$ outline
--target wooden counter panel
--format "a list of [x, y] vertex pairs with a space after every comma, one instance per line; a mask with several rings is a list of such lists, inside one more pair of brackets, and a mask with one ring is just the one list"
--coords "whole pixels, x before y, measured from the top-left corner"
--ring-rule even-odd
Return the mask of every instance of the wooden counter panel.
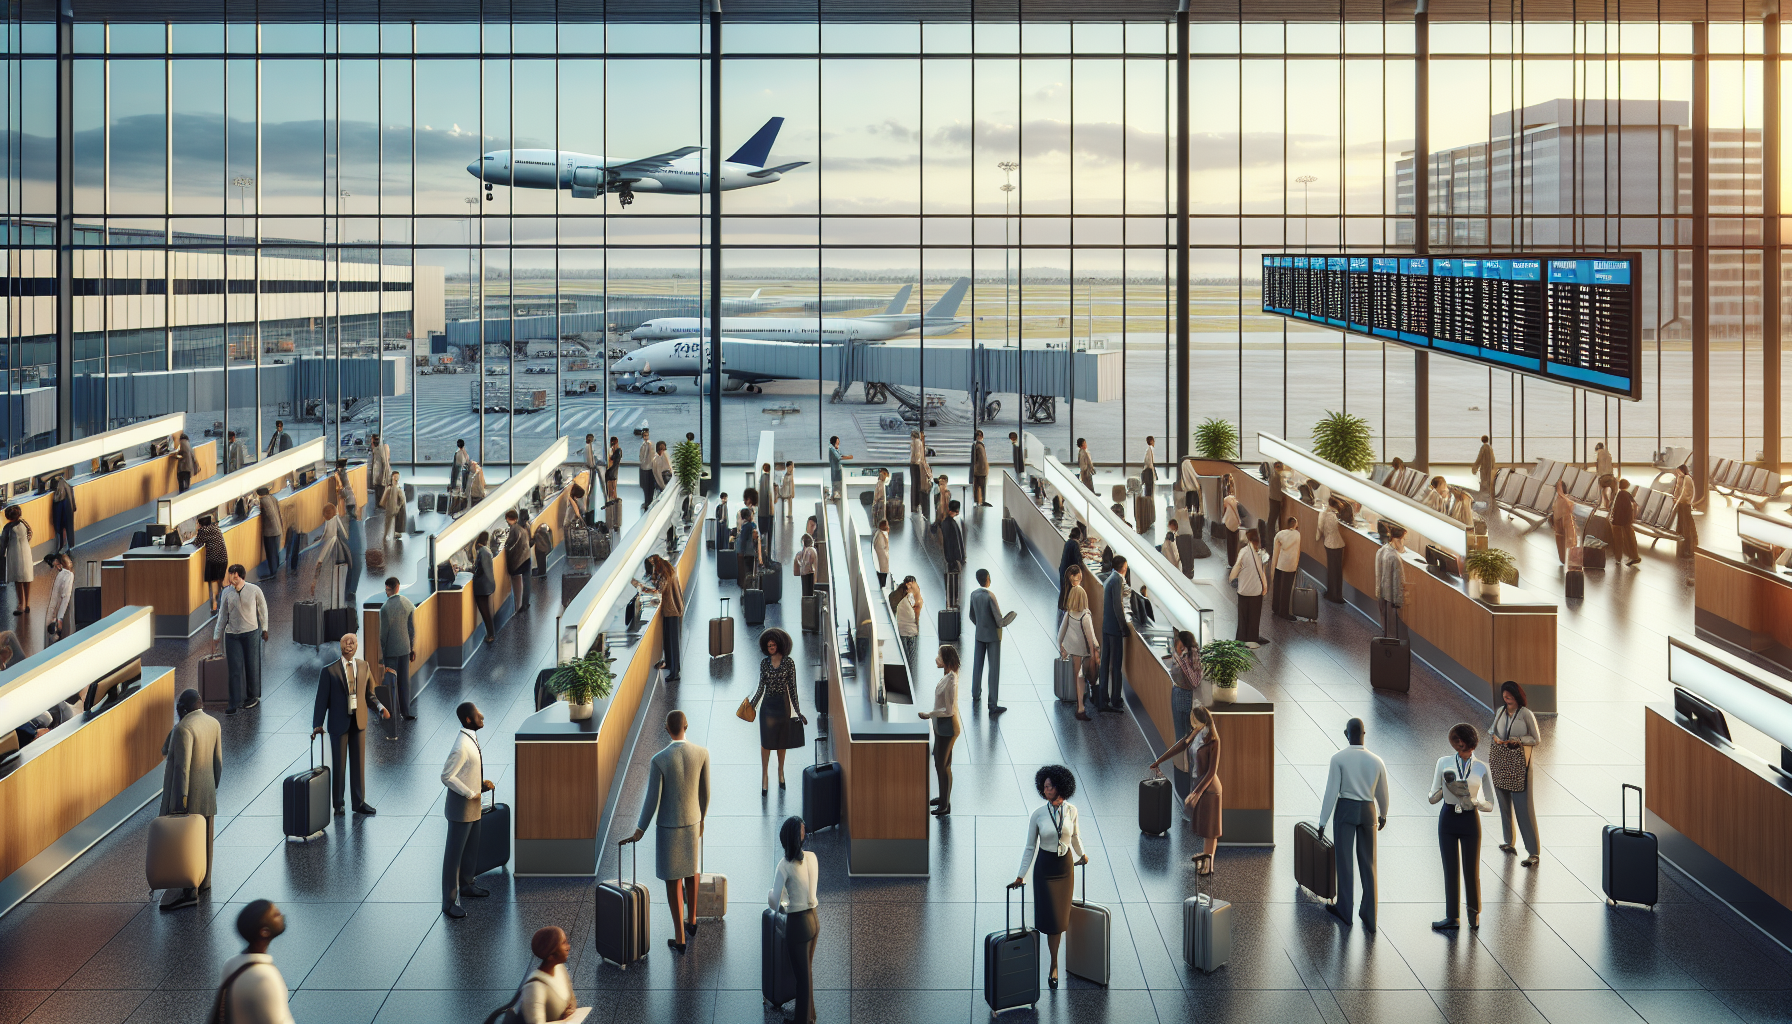
[[1412, 633], [1423, 637], [1446, 655], [1483, 680], [1492, 679], [1496, 641], [1492, 620], [1500, 617], [1450, 584], [1408, 564], [1405, 574], [1405, 600], [1402, 610], [1403, 619]]
[[[1125, 681], [1133, 691], [1159, 735], [1166, 744], [1173, 743], [1176, 737], [1171, 707], [1170, 692], [1174, 685], [1169, 674], [1156, 654], [1148, 647], [1135, 630], [1130, 629], [1122, 668]], [[1186, 763], [1177, 758], [1179, 764]]]
[[1223, 805], [1229, 809], [1274, 810], [1275, 753], [1274, 746], [1274, 714], [1265, 712], [1229, 712], [1225, 705], [1216, 703], [1212, 709], [1221, 744], [1219, 778], [1223, 788]]
[[522, 840], [589, 839], [595, 842], [608, 785], [601, 780], [606, 773], [600, 768], [601, 744], [581, 742], [520, 742], [516, 744], [515, 839]]
[[473, 598], [471, 581], [458, 589], [437, 590], [434, 595], [437, 610], [436, 625], [438, 646], [463, 646], [473, 633], [473, 623], [479, 619]]
[[123, 560], [124, 591], [129, 604], [152, 606], [159, 616], [186, 616], [202, 603], [209, 599], [203, 577], [203, 556], [197, 552], [185, 558], [133, 558]]
[[1647, 809], [1783, 905], [1792, 906], [1792, 819], [1792, 796], [1651, 708], [1645, 708], [1645, 796]]
[[75, 731], [0, 779], [0, 878], [11, 874], [113, 798], [163, 763], [162, 744], [174, 722], [175, 671], [166, 671], [115, 707], [78, 727], [71, 720], [39, 742], [50, 742], [62, 728]]
[[873, 742], [853, 743], [855, 771], [848, 777], [848, 802], [857, 809], [851, 827], [853, 840], [927, 839], [929, 835], [928, 794], [930, 790], [930, 756], [928, 744], [916, 742]]
[[[1509, 678], [1530, 690], [1539, 686], [1554, 688], [1557, 684], [1557, 617], [1553, 614], [1491, 614], [1494, 656], [1488, 681], [1495, 686]], [[1496, 695], [1490, 694], [1489, 701], [1495, 701]]]
[[1694, 552], [1694, 595], [1696, 608], [1742, 628], [1758, 637], [1765, 637], [1782, 647], [1792, 648], [1792, 580], [1772, 580], [1701, 552]]
[[[171, 455], [126, 466], [115, 472], [74, 482], [76, 531], [120, 514], [131, 511], [176, 492], [178, 485], [174, 468], [176, 459]], [[18, 503], [24, 520], [31, 527], [34, 543], [46, 543], [53, 537], [50, 494], [44, 493]], [[217, 441], [208, 441], [193, 447], [198, 469], [193, 478], [195, 484], [215, 475]]]

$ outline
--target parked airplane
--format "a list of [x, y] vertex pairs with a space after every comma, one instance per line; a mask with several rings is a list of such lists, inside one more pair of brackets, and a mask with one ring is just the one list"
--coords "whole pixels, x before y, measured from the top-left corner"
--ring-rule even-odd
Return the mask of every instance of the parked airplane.
[[[937, 336], [952, 333], [965, 324], [955, 316], [971, 283], [969, 277], [957, 279], [932, 307], [922, 314], [903, 313], [913, 286], [904, 285], [883, 313], [860, 317], [722, 317], [722, 333], [724, 337], [758, 340], [805, 342], [885, 341], [918, 329], [923, 336]], [[649, 320], [630, 333], [635, 341], [662, 341], [696, 337], [709, 333], [709, 319], [696, 317], [671, 317]]]
[[[608, 160], [603, 156], [552, 150], [493, 151], [467, 166], [468, 172], [484, 183], [487, 201], [493, 199], [493, 185], [570, 190], [573, 198], [594, 198], [607, 192], [618, 195], [622, 207], [632, 204], [635, 193], [705, 194], [710, 187], [710, 168], [702, 156], [704, 147], [688, 146], [640, 159]], [[780, 181], [781, 174], [806, 164], [806, 160], [766, 167], [772, 146], [784, 120], [775, 116], [721, 165], [721, 189], [734, 190]]]

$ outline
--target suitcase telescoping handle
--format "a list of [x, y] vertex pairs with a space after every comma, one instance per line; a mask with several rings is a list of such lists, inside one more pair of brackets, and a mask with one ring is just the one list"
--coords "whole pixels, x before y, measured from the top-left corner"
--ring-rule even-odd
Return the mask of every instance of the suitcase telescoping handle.
[[[1639, 835], [1643, 833], [1645, 812], [1643, 804], [1643, 791], [1640, 787], [1626, 783], [1621, 785], [1621, 803], [1620, 826], [1628, 834]], [[1638, 824], [1635, 829], [1631, 829], [1628, 824], [1628, 791], [1635, 791], [1638, 796]]]
[[1019, 889], [1023, 898], [1020, 907], [1021, 930], [1026, 931], [1024, 892], [1026, 883], [1024, 881], [1018, 886], [1011, 886], [1005, 887], [1005, 932], [1012, 932], [1010, 915], [1012, 910], [1012, 900], [1014, 890]]

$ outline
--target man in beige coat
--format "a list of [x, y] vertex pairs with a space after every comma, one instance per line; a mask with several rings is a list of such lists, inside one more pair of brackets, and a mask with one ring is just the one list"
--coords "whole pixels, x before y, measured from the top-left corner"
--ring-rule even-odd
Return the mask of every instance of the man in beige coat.
[[990, 507], [991, 503], [987, 499], [987, 486], [990, 469], [983, 431], [977, 429], [971, 455], [972, 501], [982, 507]]
[[198, 889], [168, 890], [161, 903], [162, 910], [173, 910], [197, 904], [199, 890], [209, 890], [211, 886], [215, 816], [217, 812], [217, 787], [223, 774], [219, 723], [203, 711], [199, 691], [190, 688], [182, 691], [177, 701], [179, 720], [165, 740], [163, 750], [165, 757], [164, 780], [159, 815], [200, 814], [206, 818], [206, 870]]
[[647, 790], [635, 832], [624, 843], [638, 842], [658, 814], [659, 823], [656, 835], [656, 875], [666, 882], [667, 900], [673, 917], [675, 937], [667, 942], [675, 951], [684, 952], [688, 933], [694, 932], [702, 834], [710, 796], [709, 753], [706, 748], [684, 741], [688, 720], [682, 711], [672, 710], [664, 723], [671, 742], [651, 758]]
[[327, 728], [330, 735], [333, 797], [336, 814], [344, 813], [344, 786], [352, 770], [351, 796], [354, 813], [371, 815], [377, 812], [365, 799], [365, 738], [370, 708], [389, 719], [391, 712], [380, 703], [375, 694], [375, 677], [367, 661], [357, 658], [357, 635], [349, 632], [340, 638], [341, 658], [326, 665], [320, 672], [314, 704], [313, 737], [322, 735]]
[[1496, 456], [1488, 435], [1483, 435], [1472, 469], [1477, 475], [1480, 485], [1480, 490], [1486, 494], [1491, 510], [1496, 472]]

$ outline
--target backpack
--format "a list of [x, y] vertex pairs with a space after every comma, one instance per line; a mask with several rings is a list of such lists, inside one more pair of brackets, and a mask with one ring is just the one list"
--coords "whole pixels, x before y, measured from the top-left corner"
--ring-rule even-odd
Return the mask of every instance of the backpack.
[[257, 963], [252, 961], [237, 968], [221, 985], [217, 991], [207, 1018], [207, 1024], [227, 1024], [229, 1016], [227, 1005], [227, 997], [232, 985], [241, 974]]

